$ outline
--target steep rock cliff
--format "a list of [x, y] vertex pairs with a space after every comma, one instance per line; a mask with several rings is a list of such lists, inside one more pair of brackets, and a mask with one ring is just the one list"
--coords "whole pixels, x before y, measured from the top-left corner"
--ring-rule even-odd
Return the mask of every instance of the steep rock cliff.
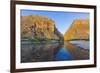
[[51, 19], [47, 17], [43, 16], [41, 16], [35, 15], [37, 16], [33, 15], [29, 15], [27, 16], [21, 16], [21, 38], [24, 39], [24, 38], [31, 39], [39, 38], [40, 39], [47, 39], [58, 40], [62, 40], [63, 38], [62, 34], [59, 32], [55, 26], [55, 22]]
[[64, 39], [65, 41], [70, 40], [79, 40], [84, 39], [89, 40], [89, 19], [78, 19], [74, 20], [68, 30], [66, 31], [64, 35]]

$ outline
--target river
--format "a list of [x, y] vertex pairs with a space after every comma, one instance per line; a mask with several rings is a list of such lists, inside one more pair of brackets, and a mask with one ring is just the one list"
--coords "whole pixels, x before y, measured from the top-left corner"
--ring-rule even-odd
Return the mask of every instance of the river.
[[[79, 60], [84, 60], [89, 59], [89, 45], [88, 43], [85, 43], [88, 42], [90, 41], [87, 41], [84, 43], [83, 41], [76, 41], [76, 44], [71, 41], [72, 42], [57, 43], [58, 42], [54, 43], [22, 43], [21, 46], [21, 61], [22, 63], [33, 62], [40, 62], [55, 61], [64, 61]], [[83, 47], [81, 47], [82, 44], [82, 46], [85, 44], [88, 48], [86, 49]], [[81, 46], [80, 44], [77, 42], [81, 42], [81, 44]], [[77, 46], [78, 44], [79, 44], [79, 46]]]

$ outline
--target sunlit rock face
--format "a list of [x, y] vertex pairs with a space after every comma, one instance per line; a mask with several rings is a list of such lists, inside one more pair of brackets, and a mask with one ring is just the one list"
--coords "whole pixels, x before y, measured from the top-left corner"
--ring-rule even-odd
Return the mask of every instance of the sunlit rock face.
[[21, 16], [21, 38], [23, 39], [24, 38], [33, 39], [37, 38], [42, 39], [50, 39], [59, 40], [63, 39], [63, 35], [59, 32], [55, 26], [55, 22], [51, 19], [47, 17], [43, 16], [33, 15], [29, 15], [27, 16]]
[[70, 40], [79, 40], [84, 39], [89, 40], [89, 19], [78, 19], [74, 20], [68, 30], [66, 31], [64, 35], [64, 39], [65, 41]]

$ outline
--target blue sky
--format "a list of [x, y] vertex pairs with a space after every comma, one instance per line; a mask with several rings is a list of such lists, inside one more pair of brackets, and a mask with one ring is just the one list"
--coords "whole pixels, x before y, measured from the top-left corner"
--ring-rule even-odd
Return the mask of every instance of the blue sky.
[[58, 11], [60, 12], [56, 11], [58, 12], [54, 11], [48, 11], [34, 10], [21, 10], [21, 16], [32, 15], [37, 15], [49, 17], [51, 19], [55, 21], [56, 28], [63, 34], [67, 31], [71, 24], [74, 19], [80, 19], [78, 18], [85, 19], [89, 19], [90, 15], [89, 13], [84, 13], [80, 12], [82, 13], [76, 12], [64, 12]]

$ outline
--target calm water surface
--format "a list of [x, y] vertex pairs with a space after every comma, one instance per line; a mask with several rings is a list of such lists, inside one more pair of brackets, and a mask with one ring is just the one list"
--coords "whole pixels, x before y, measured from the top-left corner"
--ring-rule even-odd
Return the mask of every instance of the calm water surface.
[[35, 43], [25, 43], [21, 44], [21, 62], [25, 63], [28, 62], [40, 62], [55, 61], [62, 61], [77, 60], [82, 60], [89, 59], [89, 49], [84, 49], [72, 44], [68, 43], [69, 42], [66, 42], [62, 43], [41, 43], [43, 44]]

